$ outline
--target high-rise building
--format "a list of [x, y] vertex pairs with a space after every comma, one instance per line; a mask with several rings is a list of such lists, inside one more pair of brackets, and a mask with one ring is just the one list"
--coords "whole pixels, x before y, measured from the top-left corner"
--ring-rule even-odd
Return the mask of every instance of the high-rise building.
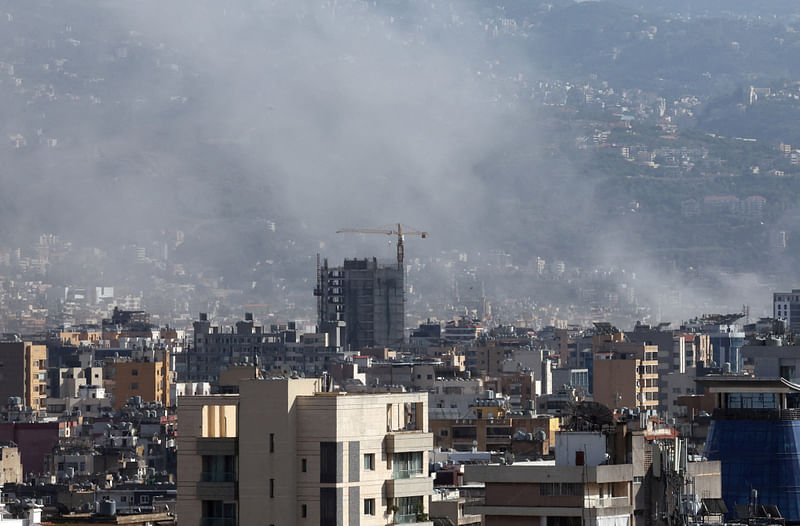
[[316, 379], [247, 379], [239, 382], [239, 393], [181, 398], [178, 411], [182, 430], [178, 440], [178, 513], [182, 525], [221, 524], [228, 526], [256, 524], [289, 526], [307, 524], [331, 525], [342, 524], [379, 525], [413, 522], [433, 525], [426, 518], [429, 496], [433, 493], [432, 479], [427, 476], [428, 451], [433, 445], [433, 436], [428, 430], [427, 393], [356, 394], [323, 391], [324, 381]]
[[0, 342], [0, 386], [0, 399], [4, 402], [10, 397], [17, 397], [22, 398], [22, 404], [31, 407], [34, 411], [45, 410], [47, 393], [47, 349], [45, 345], [36, 345], [29, 341], [14, 340]]
[[318, 268], [317, 287], [314, 292], [318, 299], [318, 332], [334, 332], [341, 322], [345, 323], [345, 344], [351, 350], [374, 347], [387, 347], [396, 348], [404, 343], [404, 270], [395, 264], [381, 265], [374, 259], [345, 259], [343, 266], [330, 268], [326, 259]]

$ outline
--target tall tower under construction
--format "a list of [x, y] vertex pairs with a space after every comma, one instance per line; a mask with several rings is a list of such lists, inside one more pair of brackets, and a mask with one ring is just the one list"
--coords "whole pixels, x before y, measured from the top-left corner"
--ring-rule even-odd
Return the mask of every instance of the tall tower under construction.
[[375, 347], [396, 348], [404, 343], [404, 271], [400, 265], [383, 265], [372, 259], [346, 259], [341, 267], [329, 268], [327, 258], [322, 264], [318, 263], [317, 286], [314, 292], [318, 302], [318, 331], [331, 333], [341, 322], [345, 322], [345, 348], [353, 351], [364, 348]]

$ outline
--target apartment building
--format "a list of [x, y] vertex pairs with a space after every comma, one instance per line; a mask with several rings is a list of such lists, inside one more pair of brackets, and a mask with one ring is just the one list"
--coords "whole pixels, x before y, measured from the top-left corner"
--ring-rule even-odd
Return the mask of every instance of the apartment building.
[[677, 440], [669, 428], [657, 429], [649, 423], [646, 429], [630, 431], [624, 422], [600, 432], [558, 432], [556, 439], [554, 465], [543, 462], [503, 464], [465, 465], [464, 481], [485, 483], [484, 499], [466, 507], [466, 512], [483, 514], [484, 526], [506, 526], [536, 524], [555, 526], [640, 526], [666, 523], [677, 517], [697, 516], [691, 507], [721, 497], [721, 462], [698, 461], [693, 463], [686, 454], [686, 442]]
[[379, 347], [396, 348], [404, 344], [404, 271], [402, 266], [378, 264], [376, 258], [368, 259], [345, 259], [342, 267], [329, 267], [327, 259], [318, 267], [317, 284], [313, 294], [318, 298], [318, 331], [328, 333], [336, 333], [341, 322], [345, 323], [346, 346], [353, 351], [364, 348]]
[[603, 404], [612, 409], [633, 408], [644, 410], [656, 409], [659, 403], [658, 346], [619, 341], [605, 344], [594, 353], [593, 368], [593, 386], [594, 400]]
[[30, 407], [35, 411], [45, 410], [47, 394], [47, 350], [46, 345], [36, 345], [29, 341], [14, 340], [0, 342], [0, 387], [0, 400], [5, 401], [12, 396], [22, 398], [22, 405]]
[[790, 332], [795, 333], [800, 332], [800, 289], [792, 289], [791, 292], [777, 292], [773, 293], [773, 317], [776, 319], [785, 320], [788, 328]]
[[485, 526], [506, 526], [539, 523], [569, 526], [583, 526], [607, 524], [630, 524], [633, 511], [633, 503], [631, 495], [632, 464], [587, 466], [540, 466], [529, 464], [511, 466], [489, 465], [467, 466], [467, 473], [470, 479], [486, 483], [486, 500], [484, 505], [472, 507], [471, 511], [483, 514]]
[[112, 406], [117, 410], [124, 406], [129, 398], [139, 396], [146, 402], [160, 401], [166, 406], [170, 406], [170, 387], [171, 377], [169, 365], [169, 354], [167, 350], [151, 351], [141, 353], [133, 359], [124, 358], [107, 360], [105, 366], [106, 371], [103, 375], [108, 377], [107, 383], [113, 396]]
[[365, 526], [404, 523], [433, 524], [427, 521], [429, 498], [433, 491], [432, 480], [427, 474], [428, 453], [434, 442], [428, 430], [427, 393], [356, 394], [325, 391], [322, 379], [244, 379], [239, 384], [239, 393], [181, 398], [179, 406], [181, 433], [178, 439], [178, 513], [181, 524], [192, 525], [206, 524], [233, 525], [241, 524], [288, 525], [354, 525]]

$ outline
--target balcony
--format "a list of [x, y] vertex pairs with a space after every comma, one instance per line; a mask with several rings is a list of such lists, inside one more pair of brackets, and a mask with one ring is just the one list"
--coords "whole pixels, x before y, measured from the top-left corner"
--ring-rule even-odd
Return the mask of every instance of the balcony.
[[228, 501], [238, 499], [238, 486], [236, 482], [198, 482], [196, 486], [196, 496], [200, 499], [220, 499]]
[[385, 484], [386, 498], [389, 499], [404, 497], [409, 497], [425, 495], [429, 495], [433, 493], [433, 479], [423, 475], [417, 475], [409, 478], [396, 478], [387, 480]]
[[433, 434], [420, 431], [399, 431], [386, 434], [386, 452], [390, 454], [408, 452], [426, 451], [433, 447]]
[[235, 472], [208, 471], [209, 472], [201, 472], [201, 482], [223, 483], [234, 482], [235, 480]]
[[238, 439], [236, 438], [196, 438], [196, 455], [235, 455], [237, 451]]
[[417, 524], [420, 526], [433, 526], [434, 523], [432, 521], [424, 520], [418, 520], [418, 519], [416, 514], [407, 514], [403, 515], [399, 514], [395, 514], [392, 524], [410, 524], [408, 523]]

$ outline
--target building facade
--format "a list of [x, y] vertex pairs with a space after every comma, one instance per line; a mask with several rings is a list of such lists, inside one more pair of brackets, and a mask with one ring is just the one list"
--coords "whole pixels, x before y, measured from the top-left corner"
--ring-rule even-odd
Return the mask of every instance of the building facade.
[[38, 345], [28, 341], [2, 341], [0, 345], [0, 361], [3, 365], [0, 369], [0, 400], [5, 401], [11, 397], [18, 397], [22, 399], [22, 404], [31, 408], [35, 411], [45, 410], [47, 394], [47, 349], [45, 345]]
[[471, 481], [483, 482], [486, 488], [484, 504], [471, 507], [467, 510], [484, 515], [484, 526], [504, 526], [538, 524], [562, 526], [590, 526], [611, 525], [626, 526], [632, 523], [634, 505], [632, 485], [633, 468], [632, 464], [580, 466], [515, 465], [510, 466], [496, 465], [471, 465], [466, 467], [465, 476]]
[[238, 395], [218, 395], [182, 398], [179, 405], [181, 433], [178, 439], [178, 512], [181, 524], [198, 525], [215, 521], [224, 525], [249, 524], [300, 525], [304, 524], [368, 526], [411, 522], [427, 524], [428, 502], [432, 491], [432, 479], [427, 476], [428, 456], [433, 440], [428, 430], [427, 393], [351, 394], [324, 392], [322, 380], [313, 379], [253, 379], [240, 382]]
[[659, 401], [658, 346], [641, 343], [631, 343], [619, 341], [605, 344], [594, 353], [593, 368], [593, 386], [594, 400], [605, 405], [613, 410], [625, 407], [646, 410], [657, 409]]
[[785, 320], [788, 328], [792, 333], [796, 333], [800, 332], [800, 289], [792, 289], [792, 292], [777, 292], [773, 293], [773, 318], [778, 319]]
[[757, 492], [759, 505], [776, 505], [787, 523], [800, 522], [800, 494], [795, 489], [800, 486], [800, 408], [797, 403], [800, 386], [781, 378], [768, 378], [708, 376], [696, 380], [716, 400], [706, 442], [705, 455], [709, 460], [720, 460], [722, 467], [722, 496], [731, 513], [738, 506], [747, 506], [751, 501], [753, 489]]
[[345, 259], [343, 267], [328, 267], [327, 259], [318, 269], [318, 283], [314, 293], [318, 300], [318, 332], [334, 332], [341, 322], [345, 322], [345, 344], [351, 350], [373, 347], [383, 347], [396, 348], [404, 343], [404, 270], [396, 265], [381, 265], [374, 259]]
[[162, 402], [164, 406], [170, 406], [170, 375], [168, 351], [159, 351], [160, 357], [153, 356], [149, 359], [142, 358], [133, 360], [127, 359], [114, 360], [107, 363], [108, 374], [112, 387], [111, 391], [113, 396], [112, 407], [117, 410], [124, 406], [129, 398], [137, 396], [146, 402]]

